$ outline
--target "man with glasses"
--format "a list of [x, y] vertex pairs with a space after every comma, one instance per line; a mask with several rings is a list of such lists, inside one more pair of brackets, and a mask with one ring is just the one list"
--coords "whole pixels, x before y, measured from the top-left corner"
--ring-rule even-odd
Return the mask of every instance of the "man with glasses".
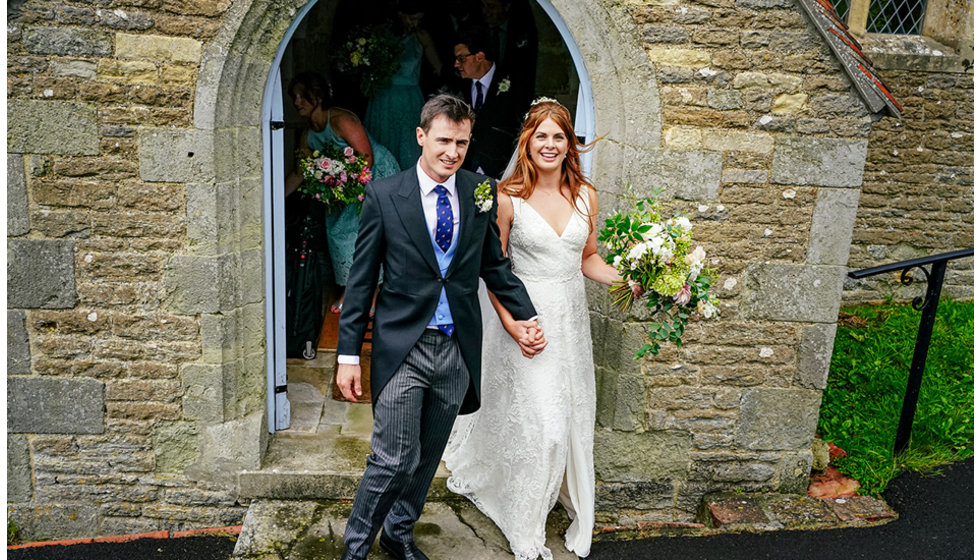
[[512, 77], [507, 69], [496, 64], [488, 53], [493, 53], [486, 30], [478, 27], [463, 32], [454, 47], [455, 68], [462, 81], [460, 96], [471, 104], [477, 116], [473, 129], [472, 140], [462, 168], [500, 179], [516, 144], [522, 118], [529, 102], [527, 95], [519, 93], [528, 89], [525, 84], [512, 83]]

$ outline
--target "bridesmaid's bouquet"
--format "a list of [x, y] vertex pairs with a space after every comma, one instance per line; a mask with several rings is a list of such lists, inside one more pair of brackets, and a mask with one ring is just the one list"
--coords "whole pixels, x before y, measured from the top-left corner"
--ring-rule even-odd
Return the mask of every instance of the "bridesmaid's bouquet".
[[357, 80], [361, 91], [366, 97], [370, 97], [379, 91], [389, 87], [393, 76], [399, 67], [403, 46], [388, 30], [380, 26], [355, 28], [336, 52], [335, 57], [337, 68]]
[[349, 145], [342, 150], [337, 146], [329, 145], [322, 151], [316, 150], [308, 157], [299, 157], [303, 177], [302, 184], [298, 187], [299, 192], [305, 193], [326, 204], [332, 209], [339, 210], [350, 204], [357, 204], [359, 209], [364, 197], [365, 185], [371, 180], [372, 174], [365, 157], [357, 154]]
[[651, 198], [638, 200], [629, 188], [626, 196], [633, 208], [627, 212], [616, 212], [606, 220], [605, 227], [598, 233], [598, 240], [610, 251], [605, 260], [618, 270], [624, 280], [615, 283], [610, 290], [615, 304], [625, 311], [635, 302], [632, 287], [638, 284], [644, 289], [647, 307], [661, 320], [653, 322], [648, 330], [650, 341], [642, 346], [635, 355], [639, 358], [650, 352], [657, 356], [662, 343], [673, 342], [679, 347], [684, 330], [691, 316], [696, 315], [707, 319], [718, 316], [717, 298], [709, 291], [716, 275], [706, 264], [706, 253], [700, 245], [694, 246], [689, 218], [680, 215], [665, 220], [658, 200]]

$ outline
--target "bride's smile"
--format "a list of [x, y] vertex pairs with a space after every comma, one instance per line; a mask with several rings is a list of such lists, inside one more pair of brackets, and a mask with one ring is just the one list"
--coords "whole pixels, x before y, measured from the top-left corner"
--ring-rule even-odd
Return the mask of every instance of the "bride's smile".
[[568, 150], [568, 141], [561, 127], [553, 119], [547, 118], [536, 129], [529, 143], [529, 150], [532, 162], [539, 170], [545, 172], [560, 169], [562, 163]]

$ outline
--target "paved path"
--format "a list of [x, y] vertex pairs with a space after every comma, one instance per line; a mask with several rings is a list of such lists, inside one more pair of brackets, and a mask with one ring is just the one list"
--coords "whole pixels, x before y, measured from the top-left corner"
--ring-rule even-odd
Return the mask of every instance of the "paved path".
[[[971, 458], [945, 470], [945, 476], [925, 477], [914, 474], [903, 474], [890, 485], [884, 496], [901, 518], [877, 527], [810, 531], [794, 530], [695, 537], [667, 537], [619, 542], [597, 542], [589, 560], [733, 559], [880, 560], [957, 560], [973, 558], [973, 462]], [[51, 546], [8, 551], [10, 560], [227, 560], [236, 544], [227, 538], [193, 537], [166, 541], [146, 540], [117, 544], [84, 544], [67, 547]], [[464, 520], [472, 534], [461, 533], [450, 538], [435, 533], [438, 522], [420, 527], [419, 543], [432, 544], [433, 560], [446, 560], [508, 557], [499, 549], [502, 545], [485, 521], [464, 510], [452, 512], [442, 503], [431, 512], [430, 519], [441, 519], [448, 526]], [[338, 527], [327, 528], [342, 512], [324, 517], [326, 525], [320, 525], [328, 534]], [[309, 549], [310, 555], [295, 556], [304, 560], [330, 559], [332, 555], [316, 555]], [[556, 553], [561, 547], [556, 542], [551, 543]], [[467, 545], [480, 552], [464, 551]], [[376, 554], [371, 560], [387, 558]], [[473, 539], [476, 534], [485, 535], [480, 539]], [[438, 557], [435, 552], [451, 554]]]
[[589, 560], [681, 559], [685, 560], [722, 559], [890, 560], [910, 559], [919, 560], [963, 560], [973, 558], [973, 489], [974, 477], [973, 458], [947, 469], [946, 475], [929, 478], [907, 472], [891, 482], [883, 497], [899, 515], [899, 519], [878, 527], [839, 529], [816, 531], [783, 531], [752, 534], [746, 533], [699, 537], [659, 538], [625, 542], [602, 542], [595, 544]]

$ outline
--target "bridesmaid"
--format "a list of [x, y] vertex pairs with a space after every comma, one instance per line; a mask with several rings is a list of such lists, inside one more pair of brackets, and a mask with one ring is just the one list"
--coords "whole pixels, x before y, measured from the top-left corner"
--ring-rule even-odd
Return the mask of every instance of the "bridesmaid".
[[402, 0], [398, 5], [395, 31], [403, 48], [398, 69], [392, 79], [392, 85], [388, 88], [378, 92], [369, 100], [365, 116], [365, 123], [368, 130], [395, 155], [401, 170], [413, 167], [420, 157], [421, 151], [416, 139], [415, 129], [424, 99], [419, 83], [423, 59], [427, 61], [436, 75], [441, 74], [442, 64], [432, 38], [428, 32], [420, 26], [424, 15], [422, 4], [416, 0]]
[[[303, 131], [299, 143], [299, 150], [305, 152], [320, 150], [331, 144], [342, 149], [349, 146], [365, 158], [372, 171], [372, 180], [388, 177], [400, 171], [396, 159], [383, 145], [375, 141], [367, 132], [356, 115], [347, 109], [331, 106], [328, 87], [325, 78], [314, 72], [303, 72], [292, 79], [288, 89], [297, 111], [308, 123], [308, 128]], [[339, 210], [326, 210], [326, 234], [336, 285], [345, 287], [352, 262], [359, 221], [357, 206], [353, 204]], [[286, 177], [285, 192], [287, 196], [297, 189], [302, 181], [302, 173], [296, 168]], [[339, 313], [342, 306], [342, 295], [340, 301], [331, 306], [331, 312]]]

